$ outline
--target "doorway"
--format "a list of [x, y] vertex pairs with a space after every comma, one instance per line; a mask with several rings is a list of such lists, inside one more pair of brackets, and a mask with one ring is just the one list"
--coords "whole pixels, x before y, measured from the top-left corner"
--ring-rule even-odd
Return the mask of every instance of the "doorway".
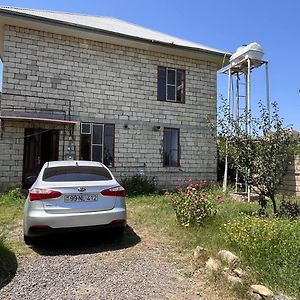
[[46, 161], [51, 161], [58, 160], [59, 131], [57, 130], [41, 129], [25, 128], [24, 145], [23, 171], [23, 183], [22, 181], [23, 188], [29, 188], [32, 183], [33, 176], [37, 176], [40, 170]]

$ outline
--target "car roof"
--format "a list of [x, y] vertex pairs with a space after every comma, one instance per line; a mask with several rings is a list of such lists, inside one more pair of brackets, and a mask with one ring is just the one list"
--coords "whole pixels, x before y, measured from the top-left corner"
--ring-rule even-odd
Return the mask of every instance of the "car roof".
[[63, 161], [54, 161], [46, 162], [46, 167], [48, 168], [55, 167], [72, 166], [83, 166], [100, 167], [104, 167], [104, 165], [102, 163], [94, 161], [75, 160], [74, 160], [67, 160]]

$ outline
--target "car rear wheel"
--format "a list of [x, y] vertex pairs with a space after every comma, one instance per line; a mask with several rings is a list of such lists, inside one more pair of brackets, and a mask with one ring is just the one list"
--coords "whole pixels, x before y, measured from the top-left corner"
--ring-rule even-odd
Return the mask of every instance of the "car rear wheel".
[[38, 238], [36, 237], [32, 237], [24, 235], [24, 241], [26, 245], [32, 245], [37, 244], [38, 240]]
[[124, 232], [126, 227], [124, 226], [125, 227], [121, 227], [115, 228], [113, 229], [113, 233], [117, 236], [122, 236]]

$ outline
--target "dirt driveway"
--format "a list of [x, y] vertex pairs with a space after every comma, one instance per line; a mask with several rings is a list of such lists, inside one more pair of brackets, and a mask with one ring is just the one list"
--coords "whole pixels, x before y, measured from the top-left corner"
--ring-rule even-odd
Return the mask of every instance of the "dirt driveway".
[[154, 238], [145, 228], [139, 228], [135, 226], [135, 228], [128, 227], [123, 237], [119, 238], [107, 234], [103, 235], [96, 233], [72, 236], [66, 236], [49, 240], [46, 243], [32, 249], [32, 254], [18, 257], [18, 266], [14, 278], [0, 290], [0, 300], [65, 300], [128, 299], [132, 300], [139, 299], [196, 299], [200, 300], [207, 299], [234, 299], [220, 294], [217, 290], [207, 285], [207, 281], [197, 276], [192, 276], [190, 266], [182, 261], [180, 257], [174, 258], [174, 245]]

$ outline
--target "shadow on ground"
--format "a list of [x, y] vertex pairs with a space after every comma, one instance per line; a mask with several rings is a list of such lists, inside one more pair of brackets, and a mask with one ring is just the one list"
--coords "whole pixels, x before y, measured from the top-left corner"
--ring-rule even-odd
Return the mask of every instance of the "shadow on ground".
[[130, 226], [127, 226], [123, 234], [122, 235], [114, 233], [111, 231], [94, 231], [74, 233], [55, 235], [43, 238], [44, 239], [39, 240], [38, 244], [32, 246], [32, 250], [39, 254], [44, 256], [67, 255], [89, 254], [107, 251], [111, 251], [133, 247], [141, 241], [140, 237], [138, 236]]
[[17, 259], [14, 253], [3, 245], [1, 243], [0, 246], [0, 289], [1, 289], [11, 281], [14, 277], [15, 276], [18, 265]]

